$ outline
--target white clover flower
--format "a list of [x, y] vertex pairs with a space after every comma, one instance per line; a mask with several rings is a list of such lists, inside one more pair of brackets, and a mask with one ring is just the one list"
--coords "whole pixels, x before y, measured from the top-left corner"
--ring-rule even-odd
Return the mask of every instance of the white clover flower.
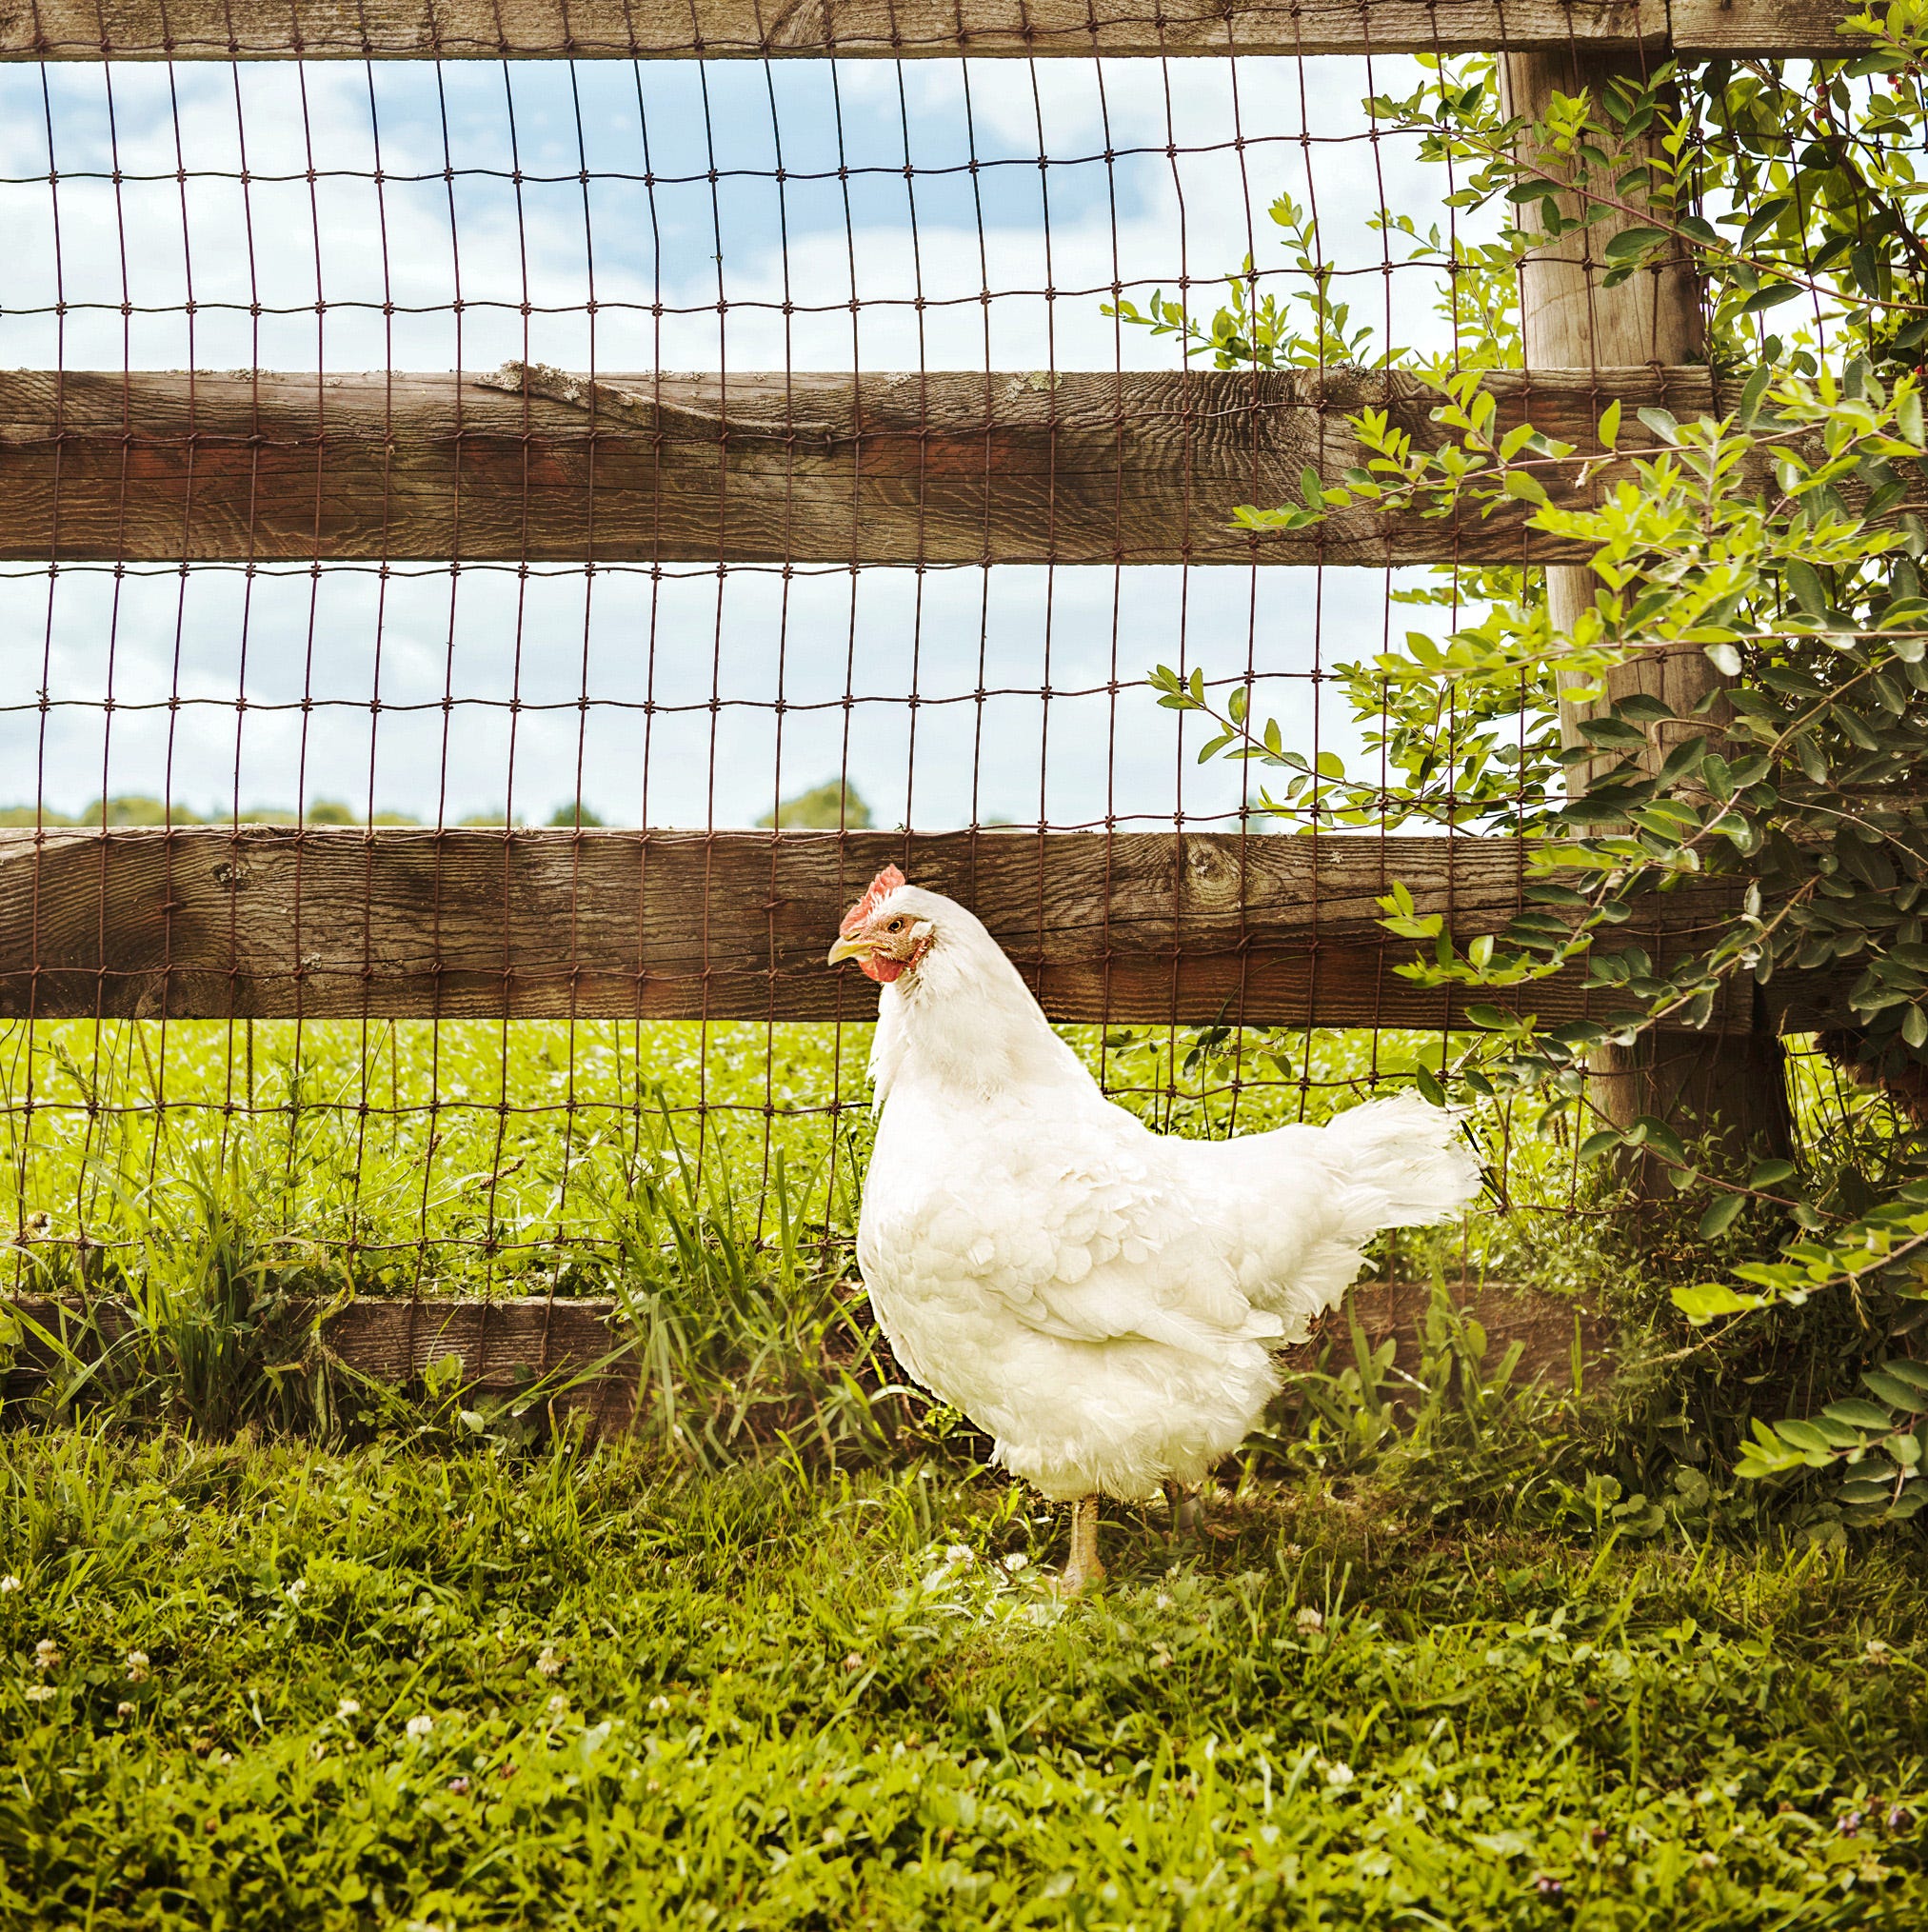
[[56, 1697], [57, 1693], [55, 1686], [43, 1683], [29, 1685], [24, 1693], [27, 1699], [33, 1702], [43, 1702]]
[[406, 1724], [406, 1734], [412, 1738], [426, 1737], [432, 1730], [434, 1723], [432, 1716], [425, 1713], [410, 1718]]
[[944, 1553], [945, 1562], [953, 1565], [962, 1566], [969, 1564], [973, 1559], [972, 1551], [967, 1547], [957, 1544], [947, 1547]]
[[62, 1660], [62, 1653], [57, 1643], [52, 1639], [42, 1639], [36, 1643], [34, 1657], [36, 1667], [44, 1672], [58, 1665]]
[[150, 1660], [146, 1652], [136, 1649], [128, 1651], [125, 1658], [128, 1681], [136, 1684], [147, 1681], [150, 1673]]
[[1028, 1566], [1029, 1559], [1024, 1552], [1010, 1552], [1004, 1560], [1004, 1565], [1009, 1574], [1016, 1575]]
[[1324, 1621], [1322, 1612], [1307, 1605], [1297, 1612], [1295, 1623], [1299, 1629], [1310, 1632], [1318, 1632], [1323, 1630]]
[[117, 1704], [117, 1716], [124, 1719], [135, 1714], [137, 1706], [131, 1702], [124, 1700]]
[[23, 1588], [21, 1579], [16, 1575], [10, 1573], [0, 1578], [0, 1595], [10, 1594]]
[[569, 1701], [566, 1693], [559, 1692], [549, 1698], [546, 1708], [548, 1714], [554, 1717], [560, 1717], [567, 1713], [569, 1706]]
[[362, 1708], [358, 1701], [352, 1698], [344, 1698], [338, 1703], [335, 1715], [338, 1720], [347, 1720], [359, 1714]]
[[646, 1707], [650, 1712], [660, 1714], [668, 1712], [671, 1708], [671, 1703], [667, 1697], [659, 1694], [649, 1700]]
[[1328, 1763], [1324, 1768], [1324, 1781], [1328, 1787], [1341, 1788], [1348, 1786], [1355, 1782], [1356, 1774], [1350, 1765], [1342, 1762]]
[[564, 1666], [563, 1661], [552, 1646], [545, 1645], [539, 1653], [535, 1667], [540, 1674], [552, 1678], [560, 1674]]

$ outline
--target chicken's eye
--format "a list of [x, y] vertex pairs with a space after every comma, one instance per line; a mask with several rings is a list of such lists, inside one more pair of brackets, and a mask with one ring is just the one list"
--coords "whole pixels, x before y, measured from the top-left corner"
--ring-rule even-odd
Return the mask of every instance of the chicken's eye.
[[894, 918], [887, 924], [886, 930], [892, 932], [903, 930], [904, 923], [903, 917]]

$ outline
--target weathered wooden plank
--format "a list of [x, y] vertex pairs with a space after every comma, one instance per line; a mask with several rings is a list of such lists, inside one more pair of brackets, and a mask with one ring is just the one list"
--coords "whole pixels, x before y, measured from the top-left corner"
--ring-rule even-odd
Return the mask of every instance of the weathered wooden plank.
[[[1604, 270], [1618, 234], [1640, 227], [1639, 214], [1616, 214], [1603, 227], [1580, 228], [1578, 197], [1564, 196], [1560, 205], [1575, 224], [1571, 232], [1529, 252], [1521, 265], [1521, 328], [1527, 359], [1533, 367], [1588, 369], [1605, 363], [1685, 364], [1706, 353], [1702, 284], [1686, 251], [1650, 273], [1615, 283]], [[1591, 1099], [1613, 1124], [1629, 1129], [1641, 1118], [1663, 1118], [1691, 1139], [1718, 1134], [1737, 1177], [1762, 1157], [1792, 1157], [1795, 1138], [1781, 1045], [1772, 1033], [1738, 1032], [1673, 1042], [1663, 1054], [1650, 1039], [1600, 1046], [1589, 1058]], [[1660, 701], [1674, 717], [1699, 719], [1718, 732], [1731, 715], [1718, 695], [1725, 681], [1703, 651], [1640, 652], [1607, 675], [1600, 705], [1560, 704], [1562, 734], [1569, 747], [1583, 747], [1582, 722], [1638, 694]], [[1557, 98], [1583, 85], [1599, 100], [1618, 82], [1639, 82], [1639, 61], [1592, 54], [1515, 53], [1501, 63], [1504, 111], [1534, 124], [1549, 117]], [[1548, 568], [1543, 579], [1548, 614], [1556, 630], [1569, 630], [1593, 609], [1600, 579], [1584, 564]], [[1630, 1163], [1639, 1189], [1657, 1198], [1672, 1197], [1672, 1176], [1644, 1153]], [[1570, 771], [1568, 785], [1584, 791], [1619, 761], [1603, 756]], [[1659, 131], [1649, 130], [1633, 149], [1651, 165], [1664, 161]], [[1640, 763], [1657, 771], [1665, 753], [1659, 747]]]
[[[1413, 953], [1380, 928], [1378, 900], [1398, 880], [1463, 940], [1500, 927], [1521, 905], [1524, 848], [1510, 839], [988, 831], [954, 834], [264, 827], [0, 832], [0, 1017], [603, 1017], [816, 1020], [868, 1017], [875, 997], [865, 980], [823, 964], [842, 913], [885, 863], [973, 907], [1015, 960], [1055, 1020], [1435, 1026], [1463, 1015], [1461, 993], [1420, 987], [1395, 971]], [[1718, 882], [1650, 901], [1650, 948], [1703, 942], [1732, 906], [1731, 887]], [[1601, 1011], [1572, 974], [1527, 988], [1522, 1002], [1554, 1019]], [[1747, 1025], [1749, 988], [1741, 988], [1726, 1025]]]
[[[370, 1381], [418, 1384], [430, 1365], [452, 1355], [461, 1363], [461, 1382], [479, 1395], [505, 1396], [523, 1390], [536, 1376], [574, 1384], [559, 1397], [561, 1405], [586, 1416], [592, 1431], [611, 1434], [628, 1426], [635, 1416], [640, 1376], [633, 1358], [606, 1362], [630, 1340], [620, 1305], [610, 1301], [506, 1297], [492, 1300], [425, 1297], [417, 1300], [357, 1299], [325, 1318], [320, 1340], [332, 1358]], [[1489, 1284], [1451, 1289], [1454, 1302], [1479, 1321], [1488, 1335], [1487, 1365], [1494, 1367], [1515, 1341], [1521, 1346], [1515, 1379], [1568, 1386], [1577, 1331], [1585, 1376], [1611, 1370], [1617, 1337], [1614, 1325], [1585, 1304], [1517, 1285]], [[1396, 1341], [1395, 1365], [1410, 1373], [1419, 1368], [1431, 1291], [1425, 1283], [1367, 1281], [1351, 1290], [1347, 1303], [1372, 1343]], [[131, 1313], [122, 1302], [103, 1301], [85, 1311], [49, 1297], [16, 1297], [9, 1304], [85, 1359], [131, 1329]], [[9, 1401], [30, 1397], [43, 1386], [57, 1358], [30, 1331], [0, 1383]], [[1310, 1366], [1317, 1341], [1286, 1354], [1292, 1367]], [[1343, 1340], [1346, 1316], [1337, 1310], [1321, 1326]]]
[[404, 1384], [419, 1384], [430, 1366], [453, 1356], [461, 1363], [461, 1380], [479, 1396], [512, 1397], [539, 1378], [561, 1389], [560, 1404], [586, 1417], [596, 1434], [626, 1429], [634, 1416], [640, 1377], [633, 1360], [605, 1361], [631, 1344], [631, 1335], [616, 1303], [515, 1297], [497, 1299], [355, 1300], [327, 1319], [321, 1336], [329, 1352], [352, 1371], [374, 1381]]
[[[1591, 1385], [1597, 1374], [1611, 1374], [1618, 1338], [1618, 1327], [1592, 1304], [1523, 1285], [1491, 1283], [1448, 1286], [1453, 1305], [1478, 1321], [1488, 1337], [1483, 1367], [1492, 1373], [1515, 1342], [1521, 1347], [1514, 1380], [1571, 1387], [1575, 1342], [1579, 1344], [1582, 1385]], [[1429, 1283], [1393, 1280], [1362, 1282], [1350, 1291], [1343, 1305], [1322, 1318], [1312, 1342], [1286, 1354], [1293, 1366], [1309, 1366], [1322, 1341], [1334, 1339], [1344, 1350], [1350, 1311], [1374, 1347], [1389, 1339], [1395, 1343], [1394, 1366], [1408, 1374], [1417, 1374], [1422, 1364], [1426, 1324], [1433, 1298]]]
[[[318, 1339], [328, 1356], [357, 1375], [390, 1384], [419, 1384], [429, 1367], [453, 1355], [461, 1364], [461, 1382], [476, 1396], [510, 1397], [543, 1377], [564, 1408], [586, 1415], [594, 1432], [612, 1432], [627, 1427], [634, 1414], [639, 1378], [632, 1363], [605, 1361], [626, 1345], [626, 1333], [613, 1302], [517, 1297], [487, 1299], [432, 1297], [355, 1300], [323, 1316]], [[85, 1306], [55, 1297], [17, 1296], [7, 1299], [29, 1322], [0, 1384], [9, 1401], [36, 1394], [63, 1357], [42, 1338], [50, 1336], [68, 1356], [89, 1363], [133, 1332], [133, 1311], [119, 1298], [104, 1298]], [[290, 1335], [304, 1332], [314, 1320], [314, 1305], [296, 1304], [286, 1317]]]
[[1819, 54], [1837, 48], [1840, 8], [1827, 0], [0, 0], [0, 58], [84, 59], [378, 58], [556, 56], [688, 57], [1045, 55], [1276, 55], [1664, 46], [1687, 57], [1718, 53]]
[[[1406, 373], [995, 373], [633, 375], [586, 381], [517, 366], [497, 376], [0, 371], [0, 557], [33, 560], [330, 559], [930, 564], [1410, 563], [1558, 559], [1568, 552], [1509, 514], [1452, 520], [1345, 512], [1319, 530], [1259, 539], [1227, 527], [1236, 505], [1297, 501], [1306, 467], [1334, 481], [1360, 457], [1346, 416], [1373, 406], [1430, 444], [1438, 394]], [[1652, 403], [1687, 416], [1715, 402], [1705, 368], [1636, 368], [1492, 378], [1503, 424], [1523, 416], [1585, 452], [1606, 402], [1623, 400], [1625, 448], [1642, 448], [1636, 409]]]

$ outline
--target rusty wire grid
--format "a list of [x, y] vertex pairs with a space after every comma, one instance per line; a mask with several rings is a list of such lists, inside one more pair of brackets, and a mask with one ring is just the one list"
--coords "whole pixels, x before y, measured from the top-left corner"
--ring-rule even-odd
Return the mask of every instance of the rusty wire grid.
[[[1254, 767], [1195, 762], [1205, 727], [1158, 707], [1144, 681], [1158, 663], [1251, 691], [1308, 759], [1370, 773], [1333, 668], [1458, 613], [1394, 603], [1428, 568], [1365, 544], [1262, 562], [1225, 518], [1278, 483], [1264, 433], [1334, 444], [1370, 385], [1310, 356], [1299, 378], [1231, 369], [1105, 311], [1162, 292], [1208, 324], [1231, 270], [1286, 302], [1309, 289], [1272, 207], [1285, 194], [1369, 349], [1453, 349], [1439, 302], [1461, 239], [1435, 175], [1359, 104], [1416, 83], [1409, 58], [1318, 60], [586, 61], [24, 65], [0, 69], [0, 229], [10, 239], [0, 345], [15, 421], [40, 410], [39, 482], [9, 498], [1, 614], [8, 918], [33, 956], [6, 978], [4, 1131], [17, 1282], [137, 1253], [145, 1225], [229, 1193], [263, 1213], [319, 1273], [344, 1264], [362, 1287], [592, 1286], [606, 1277], [639, 1190], [687, 1184], [752, 1226], [840, 1240], [850, 1225], [868, 989], [825, 973], [820, 951], [883, 854], [975, 900], [1120, 1095], [1175, 1129], [1225, 1132], [1323, 1110], [1443, 1047], [1444, 1012], [1386, 1003], [1399, 941], [1326, 933], [1315, 877], [1292, 984], [1369, 972], [1356, 997], [1252, 1034], [1243, 911], [1295, 827], [1255, 812]], [[1560, 1150], [1518, 1168], [1515, 1205], [1568, 1206], [1573, 1168]], [[1181, 986], [1193, 904], [1235, 931], [1208, 981]], [[1373, 225], [1381, 207], [1439, 209], [1442, 247], [1430, 260]], [[1443, 829], [1457, 849], [1506, 825], [1490, 813]], [[1401, 829], [1389, 805], [1353, 851]]]

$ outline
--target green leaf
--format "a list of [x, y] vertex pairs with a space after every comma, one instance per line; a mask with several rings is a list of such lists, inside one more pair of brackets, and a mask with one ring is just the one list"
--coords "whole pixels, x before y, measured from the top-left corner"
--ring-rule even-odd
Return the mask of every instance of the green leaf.
[[1729, 1193], [1714, 1201], [1699, 1219], [1699, 1236], [1705, 1241], [1715, 1239], [1728, 1228], [1738, 1216], [1745, 1203], [1747, 1197], [1739, 1193]]
[[1739, 248], [1744, 251], [1751, 249], [1761, 235], [1786, 213], [1792, 204], [1788, 195], [1777, 195], [1762, 203], [1743, 229], [1739, 240]]
[[1928, 1365], [1906, 1358], [1885, 1361], [1881, 1365], [1883, 1372], [1891, 1378], [1907, 1384], [1911, 1387], [1928, 1394]]
[[1647, 733], [1638, 726], [1618, 718], [1595, 718], [1581, 721], [1579, 726], [1580, 734], [1591, 744], [1638, 750], [1646, 748]]
[[1878, 1399], [1898, 1410], [1918, 1412], [1928, 1411], [1928, 1387], [1917, 1387], [1888, 1370], [1885, 1364], [1880, 1367], [1862, 1369], [1860, 1377], [1862, 1384]]
[[1885, 1432], [1893, 1426], [1893, 1417], [1888, 1410], [1860, 1398], [1848, 1398], [1826, 1405], [1822, 1412], [1825, 1417], [1852, 1427]]
[[1810, 615], [1824, 618], [1829, 612], [1829, 599], [1819, 573], [1812, 564], [1800, 559], [1791, 559], [1784, 567], [1784, 576], [1800, 607]]
[[1608, 406], [1600, 418], [1598, 429], [1599, 440], [1602, 448], [1608, 450], [1617, 449], [1621, 416], [1621, 402], [1617, 397]]
[[1741, 304], [1737, 312], [1743, 316], [1760, 313], [1793, 298], [1801, 292], [1795, 284], [1781, 282], [1766, 283]]
[[1853, 1504], [1861, 1504], [1885, 1502], [1892, 1492], [1892, 1484], [1867, 1478], [1853, 1478], [1843, 1483], [1839, 1492], [1843, 1502]]
[[1794, 1177], [1798, 1169], [1793, 1163], [1783, 1160], [1769, 1160], [1757, 1165], [1750, 1174], [1750, 1185], [1759, 1189], [1770, 1188]]
[[1806, 1420], [1791, 1419], [1775, 1424], [1775, 1429], [1784, 1440], [1810, 1454], [1825, 1457], [1832, 1454], [1834, 1445], [1815, 1424]]
[[1613, 708], [1615, 715], [1643, 725], [1670, 722], [1676, 715], [1672, 707], [1654, 695], [1637, 692], [1615, 702]]
[[1719, 1316], [1748, 1312], [1762, 1305], [1763, 1296], [1740, 1294], [1723, 1283], [1704, 1283], [1689, 1286], [1677, 1286], [1670, 1291], [1673, 1304], [1693, 1325], [1699, 1325]]
[[1652, 249], [1667, 242], [1669, 238], [1665, 230], [1650, 227], [1638, 227], [1625, 229], [1610, 238], [1603, 249], [1603, 258], [1609, 265], [1620, 266], [1638, 263]]

